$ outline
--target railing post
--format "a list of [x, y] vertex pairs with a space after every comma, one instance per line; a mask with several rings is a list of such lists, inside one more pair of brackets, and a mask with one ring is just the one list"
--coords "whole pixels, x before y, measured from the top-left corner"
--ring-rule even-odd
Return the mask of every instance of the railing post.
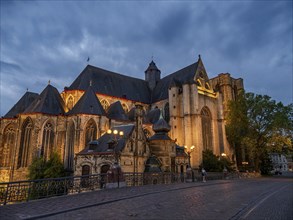
[[30, 197], [31, 187], [31, 182], [29, 182], [28, 191], [27, 197], [26, 201], [28, 202]]
[[8, 193], [9, 184], [8, 182], [6, 189], [5, 195], [4, 204], [2, 205], [6, 205], [7, 201]]

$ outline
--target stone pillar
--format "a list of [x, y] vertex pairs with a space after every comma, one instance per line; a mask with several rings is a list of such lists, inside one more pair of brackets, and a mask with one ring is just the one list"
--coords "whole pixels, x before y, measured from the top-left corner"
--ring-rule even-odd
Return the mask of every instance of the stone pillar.
[[184, 133], [184, 145], [187, 145], [189, 148], [192, 144], [192, 133], [191, 114], [190, 95], [190, 85], [188, 84], [184, 84], [183, 87], [183, 111], [184, 123], [183, 127]]

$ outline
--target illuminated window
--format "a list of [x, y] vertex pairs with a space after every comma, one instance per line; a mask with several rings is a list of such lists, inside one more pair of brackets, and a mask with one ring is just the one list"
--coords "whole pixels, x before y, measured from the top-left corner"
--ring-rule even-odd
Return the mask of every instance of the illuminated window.
[[54, 145], [54, 129], [52, 123], [49, 123], [49, 122], [45, 124], [43, 131], [43, 136], [41, 152], [41, 156], [43, 156], [47, 161], [51, 155], [53, 151]]
[[95, 121], [92, 119], [90, 119], [87, 124], [86, 126], [85, 133], [85, 140], [84, 147], [86, 147], [89, 142], [95, 140], [97, 137], [97, 127]]
[[9, 167], [11, 162], [12, 153], [15, 143], [15, 131], [12, 125], [10, 125], [4, 130], [3, 139], [3, 144], [1, 148], [0, 149], [0, 167]]
[[27, 118], [24, 122], [21, 131], [21, 139], [19, 151], [18, 155], [18, 159], [17, 168], [26, 167], [28, 166], [28, 161], [30, 149], [31, 136], [32, 134], [33, 124], [30, 118]]
[[70, 111], [73, 107], [74, 105], [74, 100], [73, 96], [70, 95], [68, 99], [67, 100], [67, 107]]
[[109, 106], [109, 102], [105, 99], [103, 99], [102, 101], [101, 99], [101, 104], [103, 107], [105, 111], [107, 111], [110, 105]]
[[210, 110], [206, 107], [205, 107], [201, 110], [201, 114], [202, 130], [203, 148], [205, 150], [209, 149], [211, 150], [213, 149], [212, 144], [212, 120]]

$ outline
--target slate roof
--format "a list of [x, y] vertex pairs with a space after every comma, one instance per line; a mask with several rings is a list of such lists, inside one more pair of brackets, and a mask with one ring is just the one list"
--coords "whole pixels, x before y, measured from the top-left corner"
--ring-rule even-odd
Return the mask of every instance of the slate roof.
[[153, 124], [159, 120], [161, 112], [159, 108], [156, 108], [152, 109], [146, 114], [145, 119], [146, 122], [149, 122]]
[[[92, 81], [93, 87], [95, 93], [103, 94], [115, 97], [123, 98], [134, 101], [150, 104], [158, 101], [163, 100], [168, 98], [168, 89], [173, 85], [179, 86], [185, 83], [192, 83], [198, 66], [198, 61], [192, 64], [165, 77], [159, 80], [159, 81], [155, 88], [151, 91], [148, 86], [148, 82], [144, 80], [131, 77], [96, 67], [88, 65], [86, 67], [69, 87], [65, 87], [65, 90], [86, 90], [88, 86], [90, 81]], [[146, 71], [153, 70], [159, 70], [153, 61], [152, 61]]]
[[120, 101], [119, 101], [112, 103], [108, 109], [107, 114], [108, 118], [121, 121], [127, 121], [129, 120], [122, 106]]
[[156, 132], [169, 132], [171, 129], [171, 127], [162, 117], [161, 115], [160, 118], [154, 125], [153, 123], [153, 130]]
[[148, 141], [159, 140], [170, 140], [172, 139], [168, 136], [169, 135], [164, 132], [159, 132], [157, 133], [156, 133], [148, 139], [150, 140]]
[[49, 84], [42, 92], [39, 97], [32, 102], [25, 110], [23, 113], [39, 113], [50, 114], [55, 115], [64, 114], [64, 105], [65, 107], [63, 100], [60, 95], [57, 89], [51, 85]]
[[111, 96], [125, 98], [129, 100], [138, 101], [144, 103], [150, 103], [151, 98], [150, 97], [150, 90], [146, 81], [139, 79], [123, 75], [106, 70], [96, 67], [88, 65], [86, 67], [69, 87], [66, 87], [65, 90], [86, 90], [91, 80], [95, 93], [105, 94]]
[[88, 86], [87, 90], [86, 91], [78, 101], [74, 107], [67, 113], [68, 115], [79, 114], [83, 114], [102, 115], [106, 115], [106, 113], [102, 106], [93, 89], [92, 86]]
[[185, 148], [178, 145], [176, 145], [176, 156], [188, 157], [186, 156], [188, 156], [184, 149]]
[[[87, 154], [106, 153], [114, 153], [112, 152], [114, 151], [109, 149], [109, 145], [108, 143], [114, 139], [114, 134], [108, 134], [106, 133], [103, 135], [97, 140], [90, 142], [88, 146], [78, 154]], [[115, 126], [110, 129], [113, 130], [118, 129], [116, 130], [125, 132], [123, 137], [119, 137], [119, 135], [117, 135], [117, 139], [118, 143], [116, 149], [117, 151], [121, 151], [124, 149], [127, 139], [129, 138], [133, 131], [135, 126], [132, 124], [128, 124], [130, 125], [125, 125]]]
[[169, 98], [168, 97], [168, 90], [170, 86], [175, 85], [186, 83], [191, 81], [194, 77], [197, 69], [198, 63], [198, 62], [195, 63], [190, 65], [167, 76], [161, 79], [158, 83], [154, 89], [152, 93], [152, 98], [151, 103], [152, 103]]
[[5, 118], [11, 118], [15, 117], [19, 114], [24, 112], [27, 107], [37, 98], [39, 97], [39, 94], [31, 92], [26, 92], [20, 99], [7, 113], [4, 117]]

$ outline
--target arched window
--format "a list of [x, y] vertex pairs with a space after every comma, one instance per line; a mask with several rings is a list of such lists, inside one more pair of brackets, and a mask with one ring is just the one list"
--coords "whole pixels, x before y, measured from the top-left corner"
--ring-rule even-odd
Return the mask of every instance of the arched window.
[[68, 99], [67, 100], [67, 107], [70, 111], [73, 107], [74, 105], [74, 100], [73, 96], [70, 95]]
[[102, 174], [106, 174], [110, 168], [110, 165], [105, 165], [101, 166], [101, 172], [100, 173]]
[[53, 151], [54, 147], [54, 128], [52, 124], [53, 123], [47, 122], [49, 123], [46, 123], [43, 129], [43, 137], [42, 141], [41, 156], [42, 156], [46, 159], [49, 159]]
[[8, 167], [10, 166], [12, 154], [15, 143], [15, 131], [12, 125], [8, 125], [5, 129], [4, 131], [3, 138], [3, 144], [0, 149], [0, 167]]
[[211, 114], [208, 108], [206, 107], [204, 107], [201, 111], [201, 115], [202, 131], [203, 149], [205, 150], [209, 149], [212, 150], [212, 121]]
[[128, 113], [129, 109], [127, 105], [128, 104], [123, 103], [122, 106], [123, 109], [125, 113]]
[[67, 145], [65, 153], [65, 168], [69, 170], [73, 170], [74, 152], [75, 134], [75, 126], [73, 121], [72, 120], [69, 124], [68, 130]]
[[33, 124], [30, 118], [27, 118], [24, 122], [21, 131], [21, 139], [19, 151], [18, 155], [18, 159], [17, 168], [26, 167], [28, 166], [29, 152], [30, 145], [32, 132], [33, 126]]
[[164, 107], [164, 117], [165, 121], [169, 123], [170, 119], [170, 118], [169, 103], [167, 102]]
[[90, 175], [90, 166], [88, 165], [83, 165], [82, 168], [82, 176], [85, 175]]
[[107, 111], [110, 105], [108, 101], [106, 99], [102, 99], [101, 101], [101, 105], [102, 105], [105, 111]]
[[97, 137], [97, 129], [96, 124], [93, 119], [90, 119], [87, 124], [86, 126], [85, 133], [85, 141], [84, 146], [86, 147], [89, 142], [95, 140]]

